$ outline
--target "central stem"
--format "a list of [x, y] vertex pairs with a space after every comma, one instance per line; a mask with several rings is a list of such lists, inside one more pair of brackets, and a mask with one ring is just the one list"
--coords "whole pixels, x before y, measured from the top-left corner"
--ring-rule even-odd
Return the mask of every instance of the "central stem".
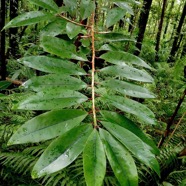
[[92, 78], [92, 84], [91, 82], [92, 93], [92, 105], [93, 119], [93, 123], [94, 127], [97, 127], [98, 126], [97, 121], [96, 114], [95, 99], [95, 35], [94, 26], [95, 22], [94, 18], [95, 16], [93, 12], [91, 19], [91, 23], [92, 23], [91, 27], [91, 31], [92, 47], [92, 76], [91, 74]]

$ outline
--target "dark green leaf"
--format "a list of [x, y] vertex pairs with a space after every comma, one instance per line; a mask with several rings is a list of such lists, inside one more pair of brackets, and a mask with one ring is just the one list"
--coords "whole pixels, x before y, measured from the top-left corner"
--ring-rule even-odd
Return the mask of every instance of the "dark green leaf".
[[72, 110], [60, 110], [47, 112], [32, 119], [28, 121], [17, 130], [15, 134], [11, 137], [8, 143], [8, 145], [16, 144], [29, 143], [33, 143], [42, 141], [54, 138], [55, 137], [63, 134], [76, 126], [86, 117], [87, 113], [83, 111], [79, 110], [74, 110], [70, 109]]
[[147, 90], [147, 89], [138, 85], [131, 83], [118, 80], [113, 79], [109, 79], [111, 80], [108, 80], [101, 82], [101, 86], [102, 85], [111, 89], [112, 90], [116, 91], [129, 96], [140, 98], [155, 98], [155, 95]]
[[30, 2], [35, 4], [44, 8], [52, 11], [57, 12], [59, 8], [58, 7], [54, 1], [55, 0], [30, 0]]
[[122, 10], [124, 9], [118, 8], [113, 8], [109, 10], [107, 14], [106, 23], [106, 27], [108, 28], [113, 25], [117, 23], [119, 20], [123, 18], [126, 12], [127, 11]]
[[134, 64], [138, 66], [144, 67], [150, 69], [151, 69], [151, 67], [141, 59], [138, 57], [126, 52], [118, 51], [110, 51], [106, 53], [99, 57], [105, 60], [110, 63], [122, 66], [125, 66], [125, 64]]
[[138, 179], [137, 170], [134, 161], [132, 157], [126, 148], [117, 141], [106, 131], [102, 129], [98, 130], [100, 131], [101, 138], [102, 138], [106, 153], [108, 159], [113, 171], [121, 186], [137, 186], [138, 184]]
[[66, 33], [66, 27], [67, 21], [63, 19], [59, 18], [56, 18], [55, 20], [51, 22], [42, 29], [40, 35], [41, 33], [41, 36], [47, 35], [50, 36], [57, 36], [57, 35]]
[[39, 91], [50, 88], [61, 87], [62, 89], [79, 90], [87, 87], [87, 84], [82, 81], [79, 79], [66, 75], [53, 74], [49, 74], [49, 75], [33, 77], [29, 80], [24, 83], [23, 86], [27, 88], [29, 88], [35, 91]]
[[24, 99], [13, 107], [16, 109], [35, 110], [56, 110], [64, 108], [73, 106], [74, 105], [78, 105], [83, 102], [85, 102], [88, 98], [82, 94], [78, 92], [71, 90], [66, 90], [60, 87], [59, 88], [47, 89], [36, 94], [32, 95], [27, 98]]
[[44, 72], [61, 74], [61, 73], [65, 74], [76, 75], [86, 75], [86, 72], [81, 68], [77, 65], [67, 60], [58, 58], [43, 56], [28, 56], [30, 57], [25, 57], [18, 60], [20, 62], [27, 66]]
[[104, 150], [103, 145], [101, 141], [97, 130], [95, 128], [94, 130], [87, 140], [86, 145], [83, 152], [83, 163], [85, 179], [88, 186], [102, 186], [102, 183], [105, 175], [106, 169], [106, 159]]
[[5, 81], [0, 81], [0, 90], [4, 90], [8, 88], [11, 84], [11, 82]]
[[32, 176], [33, 178], [37, 178], [42, 176], [56, 172], [66, 167], [74, 161], [79, 155], [82, 152], [85, 145], [86, 141], [93, 129], [91, 124], [86, 124], [88, 125], [84, 125], [78, 126], [72, 129], [56, 139], [49, 146], [44, 152], [36, 163], [32, 171]]
[[65, 5], [65, 7], [72, 17], [76, 15], [76, 12], [78, 8], [77, 0], [63, 0], [63, 1]]
[[110, 75], [113, 76], [118, 76], [125, 77], [125, 78], [137, 81], [144, 82], [153, 82], [153, 78], [145, 71], [136, 69], [136, 68], [128, 66], [129, 65], [122, 66], [114, 65], [116, 66], [112, 66], [106, 67], [100, 70], [100, 71]]
[[87, 18], [94, 12], [95, 8], [95, 3], [91, 0], [81, 0], [80, 7], [80, 15], [82, 19], [83, 20]]
[[160, 170], [158, 162], [155, 157], [155, 156], [151, 151], [149, 148], [149, 146], [145, 143], [138, 137], [134, 134], [128, 130], [118, 125], [112, 123], [106, 122], [102, 122], [103, 126], [114, 136], [124, 145], [125, 145], [128, 150], [137, 158], [146, 165], [152, 169], [159, 175], [160, 175]]
[[70, 41], [65, 41], [67, 40], [60, 39], [56, 37], [48, 36], [43, 36], [41, 40], [41, 46], [45, 51], [58, 56], [64, 58], [70, 59], [74, 59], [82, 61], [87, 61], [87, 60], [86, 56], [81, 55], [76, 53], [76, 48], [74, 44]]
[[122, 127], [123, 127], [131, 132], [137, 136], [145, 143], [148, 145], [151, 152], [158, 155], [159, 154], [159, 150], [151, 139], [145, 135], [145, 133], [134, 123], [130, 120], [125, 117], [125, 116], [114, 112], [106, 111], [100, 111], [101, 115], [109, 122], [119, 125]]
[[68, 22], [70, 23], [67, 23], [66, 28], [66, 32], [69, 38], [72, 39], [76, 36], [81, 32], [81, 27], [72, 23]]
[[13, 19], [6, 25], [5, 25], [4, 29], [6, 29], [12, 27], [16, 27], [28, 25], [34, 24], [38, 23], [42, 21], [48, 21], [54, 17], [54, 15], [47, 12], [37, 11], [31, 11], [20, 15]]
[[126, 98], [119, 96], [108, 96], [108, 95], [103, 97], [104, 100], [108, 102], [107, 103], [112, 105], [121, 110], [128, 113], [134, 114], [136, 116], [145, 123], [154, 124], [156, 124], [155, 119], [154, 113], [148, 108], [144, 105], [136, 101]]

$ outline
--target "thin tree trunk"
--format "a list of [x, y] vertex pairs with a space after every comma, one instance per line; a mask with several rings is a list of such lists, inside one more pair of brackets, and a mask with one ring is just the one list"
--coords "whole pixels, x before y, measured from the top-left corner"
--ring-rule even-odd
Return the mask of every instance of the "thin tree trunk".
[[144, 34], [145, 32], [148, 19], [150, 10], [152, 4], [152, 0], [144, 0], [143, 3], [143, 10], [141, 10], [140, 16], [138, 24], [139, 29], [139, 33], [138, 33], [136, 46], [137, 50], [134, 51], [134, 53], [137, 57], [140, 54], [142, 46], [142, 43], [144, 38]]
[[160, 22], [158, 28], [158, 30], [156, 38], [156, 43], [155, 50], [156, 52], [155, 57], [155, 61], [158, 61], [159, 59], [158, 53], [159, 51], [160, 45], [161, 35], [163, 24], [165, 12], [166, 8], [167, 0], [163, 0], [163, 5], [162, 9]]
[[174, 6], [175, 0], [172, 0], [170, 7], [168, 11], [167, 21], [166, 24], [163, 37], [165, 38], [169, 25], [170, 21], [170, 19], [172, 12]]
[[1, 0], [0, 18], [0, 32], [1, 30], [0, 35], [0, 72], [1, 80], [6, 80], [6, 66], [5, 51], [5, 30], [1, 31], [3, 28], [5, 24], [5, 12], [6, 14], [5, 8], [6, 10], [5, 5], [5, 0]]
[[[18, 28], [10, 28], [9, 31], [9, 57], [11, 57], [16, 58], [18, 55], [19, 46], [18, 43]], [[16, 17], [18, 16], [18, 0], [10, 0], [10, 20], [11, 20]]]
[[174, 59], [177, 52], [179, 48], [178, 42], [181, 31], [184, 21], [186, 14], [186, 1], [185, 3], [181, 17], [176, 31], [176, 35], [175, 35], [172, 47], [170, 54], [170, 56], [168, 60], [168, 62], [173, 62], [176, 60]]

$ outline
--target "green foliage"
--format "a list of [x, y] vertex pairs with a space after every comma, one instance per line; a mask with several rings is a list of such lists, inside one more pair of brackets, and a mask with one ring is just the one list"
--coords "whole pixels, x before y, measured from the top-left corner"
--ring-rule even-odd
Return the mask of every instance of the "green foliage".
[[[42, 30], [40, 36], [40, 45], [47, 55], [27, 56], [18, 60], [18, 62], [34, 69], [41, 71], [43, 75], [39, 77], [33, 77], [22, 85], [29, 90], [27, 95], [20, 96], [18, 103], [14, 104], [13, 109], [20, 110], [48, 111], [31, 119], [24, 124], [13, 134], [8, 143], [10, 145], [28, 143], [42, 143], [47, 140], [51, 140], [44, 152], [39, 157], [32, 170], [32, 177], [36, 179], [45, 176], [55, 173], [72, 165], [81, 154], [83, 158], [83, 170], [86, 184], [92, 186], [103, 185], [103, 183], [112, 183], [117, 186], [117, 182], [122, 186], [130, 185], [134, 186], [138, 186], [138, 175], [137, 170], [133, 156], [155, 172], [160, 177], [160, 171], [158, 162], [155, 157], [159, 152], [152, 140], [145, 135], [133, 121], [123, 116], [124, 115], [134, 116], [141, 122], [147, 125], [156, 124], [155, 116], [151, 110], [144, 105], [132, 99], [135, 97], [152, 98], [155, 96], [142, 85], [145, 83], [152, 83], [153, 79], [149, 72], [152, 68], [141, 59], [131, 54], [122, 51], [117, 46], [113, 51], [113, 47], [104, 45], [108, 42], [123, 42], [132, 40], [131, 38], [120, 33], [100, 33], [99, 31], [105, 31], [104, 27], [97, 29], [97, 22], [94, 20], [96, 3], [92, 0], [89, 8], [85, 8], [87, 1], [82, 0], [80, 4], [75, 1], [64, 1], [64, 5], [61, 10], [52, 0], [48, 1], [42, 0], [38, 1], [32, 0], [31, 2], [40, 6], [48, 11], [33, 11], [19, 16], [8, 23], [5, 28], [35, 24], [44, 21], [48, 21]], [[126, 2], [110, 1], [113, 8], [104, 10], [106, 17], [105, 27], [109, 27], [115, 24], [123, 17], [125, 12], [133, 14], [130, 4]], [[109, 179], [106, 174], [106, 157], [117, 180], [117, 181], [108, 181]], [[52, 185], [56, 185], [58, 181], [63, 177], [59, 175], [47, 180], [46, 186], [55, 177], [56, 180]], [[90, 71], [83, 70], [81, 67], [86, 65], [90, 67]], [[81, 21], [88, 18], [87, 25], [83, 25]], [[99, 64], [104, 60], [105, 65]], [[104, 112], [99, 109], [104, 107]], [[123, 87], [126, 91], [121, 91]], [[109, 118], [111, 114], [114, 118]], [[133, 3], [136, 1], [127, 1]]]

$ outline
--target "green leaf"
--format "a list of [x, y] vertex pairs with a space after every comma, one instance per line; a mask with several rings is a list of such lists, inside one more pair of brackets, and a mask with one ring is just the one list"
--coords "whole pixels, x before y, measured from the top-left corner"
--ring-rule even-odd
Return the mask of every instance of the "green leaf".
[[44, 72], [60, 74], [63, 73], [63, 74], [78, 75], [86, 75], [86, 72], [81, 68], [77, 65], [67, 60], [58, 58], [43, 56], [30, 56], [28, 57], [24, 57], [18, 60], [18, 62], [22, 63], [27, 66], [31, 68], [33, 68]]
[[147, 89], [138, 85], [131, 83], [118, 80], [113, 79], [109, 79], [111, 80], [108, 80], [101, 82], [101, 86], [102, 85], [111, 89], [112, 90], [116, 91], [129, 96], [140, 98], [155, 98], [155, 95], [147, 90]]
[[8, 145], [16, 144], [29, 143], [33, 143], [42, 141], [54, 138], [55, 137], [63, 134], [76, 126], [86, 117], [87, 113], [81, 110], [76, 110], [70, 109], [72, 110], [60, 110], [47, 112], [38, 116], [37, 116], [32, 119], [28, 121], [17, 130], [10, 139], [8, 143]]
[[105, 42], [117, 42], [130, 41], [135, 42], [135, 39], [133, 38], [130, 37], [132, 36], [121, 34], [123, 33], [113, 33], [112, 31], [112, 33], [96, 34], [96, 39], [99, 40], [103, 40]]
[[72, 39], [78, 35], [81, 31], [81, 27], [72, 23], [68, 22], [66, 26], [66, 31], [69, 38]]
[[65, 9], [67, 9], [67, 10], [73, 18], [74, 16], [75, 18], [76, 12], [78, 8], [77, 0], [69, 0], [71, 1], [67, 0], [63, 0], [63, 2], [65, 5]]
[[53, 36], [57, 36], [57, 35], [66, 33], [66, 27], [67, 21], [63, 19], [59, 18], [56, 18], [56, 19], [48, 24], [42, 29], [40, 33], [41, 37], [45, 35], [51, 36], [55, 37]]
[[107, 14], [106, 23], [105, 23], [107, 28], [108, 28], [113, 25], [117, 23], [119, 20], [123, 18], [126, 12], [127, 11], [122, 10], [124, 9], [118, 8], [113, 8], [109, 10]]
[[134, 13], [130, 5], [129, 6], [127, 2], [115, 2], [116, 5], [121, 8], [127, 12], [132, 15], [134, 15]]
[[154, 113], [148, 108], [144, 105], [136, 101], [126, 98], [119, 96], [113, 96], [105, 95], [103, 98], [107, 103], [112, 105], [121, 110], [128, 113], [133, 114], [136, 116], [145, 123], [154, 124], [156, 124], [155, 119]]
[[101, 115], [109, 122], [116, 124], [128, 130], [137, 136], [145, 143], [148, 145], [151, 152], [157, 155], [159, 154], [159, 150], [151, 139], [145, 135], [145, 133], [134, 123], [130, 120], [125, 117], [125, 116], [114, 112], [106, 111], [100, 111]]
[[58, 8], [59, 9], [57, 5], [54, 1], [55, 0], [30, 0], [30, 2], [37, 5], [49, 10], [56, 12], [58, 12]]
[[106, 170], [106, 159], [104, 150], [102, 142], [96, 129], [94, 129], [92, 133], [89, 137], [86, 143], [86, 145], [83, 152], [83, 162], [84, 172], [86, 183], [89, 186], [102, 186], [102, 185]]
[[88, 98], [82, 94], [76, 91], [70, 90], [66, 90], [59, 87], [60, 88], [47, 89], [43, 91], [41, 91], [24, 99], [20, 102], [14, 106], [14, 109], [36, 110], [56, 110], [61, 109], [66, 107], [70, 107], [74, 105], [79, 105], [80, 103], [85, 102]]
[[95, 3], [91, 0], [81, 0], [80, 7], [80, 15], [82, 20], [86, 19], [87, 18], [94, 12], [95, 8]]
[[141, 59], [138, 57], [126, 52], [118, 51], [110, 51], [100, 56], [100, 58], [106, 60], [106, 61], [111, 63], [114, 64], [122, 66], [125, 66], [125, 64], [132, 64], [143, 67], [150, 69], [151, 69], [151, 67]]
[[159, 175], [160, 175], [160, 170], [158, 162], [155, 157], [155, 156], [151, 151], [149, 148], [149, 146], [145, 143], [138, 137], [134, 134], [128, 130], [118, 125], [108, 122], [101, 122], [106, 129], [122, 143], [133, 155], [146, 165], [152, 169]]
[[11, 84], [11, 82], [5, 81], [0, 81], [0, 90], [4, 90], [8, 88]]
[[83, 61], [87, 61], [88, 59], [84, 56], [76, 53], [76, 48], [74, 44], [70, 41], [65, 41], [67, 40], [60, 39], [56, 37], [48, 36], [43, 36], [41, 39], [41, 46], [45, 51], [58, 56], [63, 58], [72, 59]]
[[102, 69], [100, 71], [104, 73], [108, 74], [112, 76], [117, 76], [124, 77], [128, 79], [142, 82], [153, 82], [153, 78], [145, 71], [136, 69], [136, 68], [128, 66], [129, 65], [121, 66], [115, 65], [113, 66], [109, 66]]
[[56, 172], [66, 167], [74, 161], [79, 155], [83, 150], [86, 141], [93, 129], [91, 124], [86, 124], [88, 125], [84, 125], [78, 126], [72, 129], [56, 139], [49, 146], [44, 152], [36, 163], [32, 171], [32, 176], [33, 178], [37, 178], [42, 176]]
[[61, 87], [62, 89], [79, 90], [87, 87], [87, 84], [82, 81], [79, 79], [66, 75], [53, 74], [49, 74], [49, 75], [33, 77], [24, 83], [23, 85], [25, 88], [29, 88], [33, 90], [38, 92], [39, 91], [50, 88]]
[[106, 131], [102, 129], [98, 130], [100, 131], [101, 138], [102, 138], [106, 153], [108, 159], [113, 171], [121, 186], [137, 186], [138, 184], [138, 176], [136, 167], [134, 161], [132, 157], [126, 148], [117, 141]]
[[38, 23], [42, 21], [48, 21], [54, 17], [54, 15], [50, 13], [46, 12], [38, 11], [31, 11], [20, 15], [13, 19], [6, 25], [5, 25], [4, 29], [6, 29], [12, 27], [16, 27], [29, 25]]

